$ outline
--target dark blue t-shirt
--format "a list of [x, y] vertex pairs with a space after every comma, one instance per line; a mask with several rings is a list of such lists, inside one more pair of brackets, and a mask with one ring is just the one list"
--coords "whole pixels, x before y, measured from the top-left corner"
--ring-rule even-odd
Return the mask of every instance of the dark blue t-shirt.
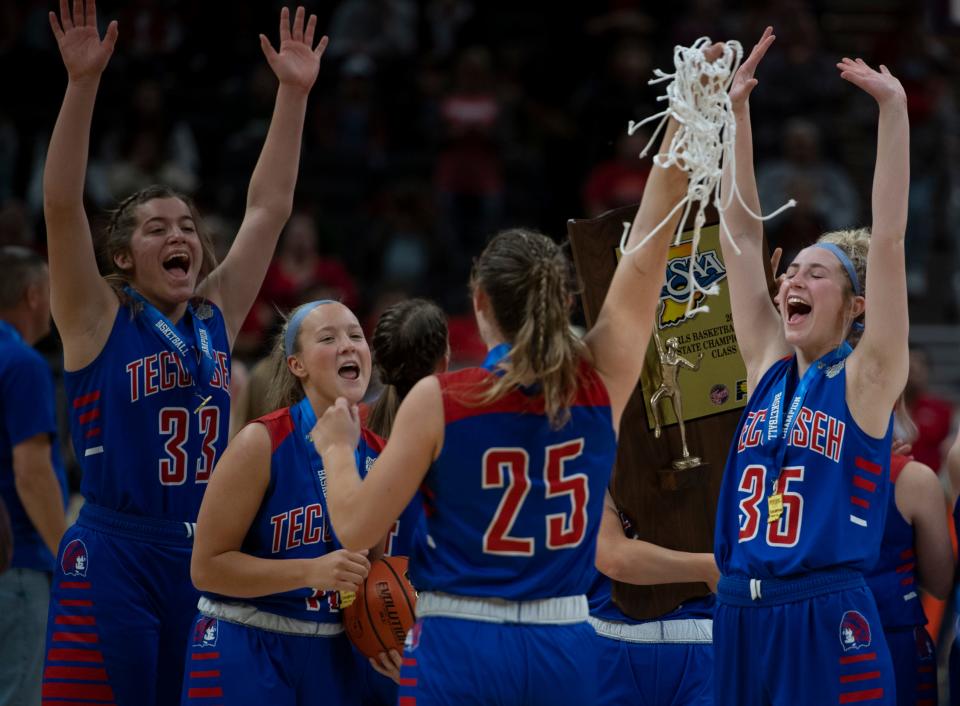
[[62, 500], [65, 506], [67, 489], [65, 472], [56, 436], [56, 420], [54, 412], [54, 389], [51, 371], [39, 353], [24, 343], [17, 331], [6, 322], [0, 321], [0, 415], [0, 494], [9, 512], [14, 539], [13, 567], [52, 571], [54, 564], [54, 558], [35, 529], [22, 504], [16, 489], [13, 465], [13, 447], [39, 434], [49, 435], [53, 468], [61, 486]]

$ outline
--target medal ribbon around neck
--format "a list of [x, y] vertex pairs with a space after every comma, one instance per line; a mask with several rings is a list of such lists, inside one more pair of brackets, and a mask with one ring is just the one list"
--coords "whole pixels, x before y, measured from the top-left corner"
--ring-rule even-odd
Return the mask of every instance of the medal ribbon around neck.
[[779, 424], [780, 411], [786, 395], [787, 384], [792, 381], [796, 374], [796, 364], [792, 364], [789, 372], [781, 381], [773, 400], [767, 432], [767, 441], [778, 444], [774, 453], [775, 459], [776, 477], [772, 480], [771, 492], [768, 498], [768, 523], [778, 521], [782, 513], [782, 491], [778, 485], [782, 474], [783, 462], [790, 438], [804, 400], [813, 382], [829, 368], [844, 360], [852, 351], [852, 347], [845, 341], [839, 347], [826, 354], [810, 365], [797, 385], [783, 424]]
[[[191, 376], [195, 393], [201, 400], [200, 405], [193, 411], [197, 412], [212, 398], [208, 393], [216, 366], [211, 344], [211, 337], [208, 329], [198, 317], [192, 306], [188, 303], [187, 308], [193, 328], [196, 345], [191, 347], [183, 340], [173, 323], [136, 290], [127, 285], [123, 292], [142, 305], [142, 311], [140, 315], [146, 319], [154, 333], [168, 349], [178, 355]], [[196, 355], [190, 353], [195, 347]]]

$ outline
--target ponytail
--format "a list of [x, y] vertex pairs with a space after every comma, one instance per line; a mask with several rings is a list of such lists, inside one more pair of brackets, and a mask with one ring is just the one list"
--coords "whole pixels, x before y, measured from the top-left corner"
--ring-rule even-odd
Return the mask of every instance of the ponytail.
[[501, 233], [492, 240], [475, 264], [471, 285], [486, 292], [498, 326], [512, 347], [509, 357], [509, 365], [479, 397], [482, 404], [493, 402], [515, 388], [532, 380], [538, 384], [544, 397], [545, 412], [554, 428], [562, 427], [569, 419], [569, 412], [578, 384], [578, 368], [583, 346], [570, 328], [568, 319], [572, 292], [570, 267], [560, 248], [544, 234], [521, 229], [513, 229]]

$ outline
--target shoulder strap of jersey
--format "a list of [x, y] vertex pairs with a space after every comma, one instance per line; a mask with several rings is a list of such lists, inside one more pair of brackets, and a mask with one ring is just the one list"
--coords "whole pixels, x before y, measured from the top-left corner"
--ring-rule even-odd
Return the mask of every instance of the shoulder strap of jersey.
[[252, 423], [260, 423], [266, 426], [271, 439], [271, 452], [275, 452], [282, 442], [294, 432], [294, 426], [289, 407], [287, 407], [270, 413], [252, 421]]
[[913, 460], [912, 457], [899, 454], [891, 454], [890, 472], [891, 482], [895, 483], [906, 464]]

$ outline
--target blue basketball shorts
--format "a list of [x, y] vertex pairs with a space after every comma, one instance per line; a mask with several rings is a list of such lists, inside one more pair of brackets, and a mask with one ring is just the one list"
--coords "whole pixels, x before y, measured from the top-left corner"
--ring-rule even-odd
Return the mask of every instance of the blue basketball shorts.
[[855, 703], [863, 706], [896, 705], [896, 691], [892, 661], [873, 597], [859, 573], [845, 570], [809, 574], [795, 580], [761, 580], [724, 576], [720, 582], [714, 623], [715, 701], [718, 706], [796, 706]]
[[[595, 704], [601, 706], [712, 706], [714, 701], [713, 686], [713, 647], [708, 638], [697, 642], [679, 642], [638, 641], [642, 636], [624, 635], [618, 638], [596, 633], [588, 648], [596, 653], [598, 661], [598, 683]], [[620, 623], [627, 632], [633, 628], [646, 629], [669, 623], [682, 628], [683, 624], [709, 623], [709, 620], [680, 619], [639, 624]]]
[[459, 618], [430, 616], [420, 619], [409, 632], [401, 670], [399, 706], [437, 706], [455, 704], [462, 706], [581, 706], [596, 702], [596, 654], [588, 648], [595, 634], [588, 622], [561, 625], [492, 623]]
[[213, 706], [218, 703], [233, 706], [305, 706], [313, 704], [328, 706], [360, 706], [360, 690], [352, 649], [344, 633], [333, 636], [314, 636], [280, 633], [212, 618], [199, 614], [193, 624], [187, 654], [181, 706]]
[[960, 706], [960, 619], [957, 619], [956, 635], [951, 646], [949, 658], [949, 672], [950, 702], [951, 706]]
[[937, 682], [937, 663], [935, 646], [924, 626], [914, 626], [897, 629], [884, 630], [893, 663], [897, 692], [897, 706], [937, 706], [938, 701]]
[[61, 542], [52, 583], [46, 634], [46, 655], [42, 691], [44, 702], [67, 703], [90, 701], [119, 706], [165, 706], [180, 701], [185, 646], [199, 595], [192, 585], [189, 572], [192, 543], [192, 525], [130, 516], [88, 504], [83, 507], [77, 523], [67, 530]]

